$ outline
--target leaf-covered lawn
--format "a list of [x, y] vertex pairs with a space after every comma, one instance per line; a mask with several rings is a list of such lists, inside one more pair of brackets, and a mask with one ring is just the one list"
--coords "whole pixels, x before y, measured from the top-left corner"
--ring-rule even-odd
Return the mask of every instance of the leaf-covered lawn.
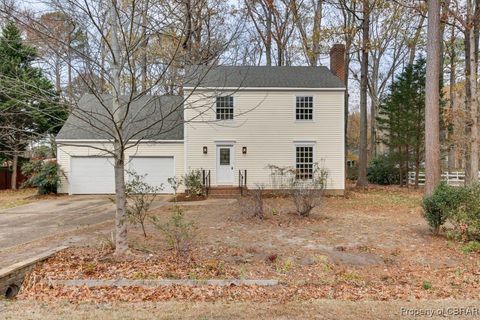
[[0, 190], [0, 209], [10, 208], [29, 203], [34, 201], [34, 197], [36, 193], [36, 189], [28, 188], [27, 189], [13, 190]]
[[[294, 210], [288, 199], [274, 198], [265, 200], [267, 217], [263, 222], [241, 214], [237, 203], [221, 203], [185, 206], [186, 217], [198, 226], [195, 249], [189, 259], [178, 259], [167, 249], [165, 241], [158, 231], [151, 226], [147, 227], [148, 239], [143, 238], [140, 230], [130, 227], [130, 243], [134, 253], [127, 261], [117, 261], [106, 247], [73, 248], [60, 253], [35, 270], [27, 280], [21, 297], [45, 300], [67, 299], [73, 301], [154, 301], [179, 300], [202, 301], [290, 301], [298, 299], [385, 300], [434, 299], [442, 298], [480, 299], [480, 255], [476, 253], [462, 253], [462, 244], [449, 241], [444, 237], [433, 237], [422, 217], [420, 208], [421, 192], [396, 188], [377, 188], [359, 191], [350, 191], [346, 198], [338, 197], [327, 198], [321, 208], [316, 208], [311, 217], [301, 218], [293, 214]], [[186, 279], [238, 278], [249, 279], [278, 279], [281, 285], [274, 287], [217, 287], [213, 286], [193, 287], [176, 286], [157, 288], [90, 288], [48, 287], [48, 279], [82, 279], [87, 278], [116, 279], [157, 279], [161, 278]], [[159, 219], [166, 221], [171, 213], [169, 207], [162, 207], [155, 212]]]

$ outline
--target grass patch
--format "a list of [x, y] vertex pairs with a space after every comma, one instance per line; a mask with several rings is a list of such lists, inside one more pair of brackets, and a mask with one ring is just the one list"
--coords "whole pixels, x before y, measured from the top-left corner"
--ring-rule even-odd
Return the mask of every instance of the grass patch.
[[423, 289], [426, 290], [430, 290], [432, 287], [432, 283], [430, 281], [426, 280], [424, 280], [422, 286]]
[[480, 242], [476, 241], [471, 241], [461, 247], [461, 251], [465, 254], [476, 253], [474, 252], [480, 253]]

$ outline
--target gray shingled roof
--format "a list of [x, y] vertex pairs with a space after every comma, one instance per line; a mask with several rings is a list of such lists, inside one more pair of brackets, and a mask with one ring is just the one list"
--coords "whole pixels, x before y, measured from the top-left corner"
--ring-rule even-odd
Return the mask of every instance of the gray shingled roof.
[[[131, 139], [168, 140], [183, 140], [183, 97], [179, 96], [167, 96], [142, 96], [131, 103], [129, 115], [127, 119], [124, 131], [124, 135]], [[111, 106], [112, 101], [112, 97], [107, 95], [102, 96], [100, 99], [91, 94], [86, 94], [81, 98], [76, 107], [71, 113], [66, 122], [56, 137], [58, 139], [112, 139], [113, 125], [111, 118], [108, 114], [107, 107]], [[125, 97], [121, 97], [122, 102], [128, 101]]]
[[218, 66], [214, 67], [200, 66], [190, 66], [186, 72], [186, 80], [185, 87], [241, 88], [242, 87], [253, 87], [264, 88], [268, 87], [289, 88], [346, 88], [340, 79], [331, 72], [328, 68], [323, 66], [317, 67], [287, 66]]

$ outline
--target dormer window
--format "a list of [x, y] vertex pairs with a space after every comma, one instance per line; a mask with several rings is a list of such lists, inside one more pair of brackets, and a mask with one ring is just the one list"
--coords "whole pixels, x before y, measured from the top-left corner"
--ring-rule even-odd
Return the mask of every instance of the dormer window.
[[311, 96], [297, 96], [296, 99], [296, 112], [295, 110], [296, 120], [302, 121], [305, 120], [313, 120], [313, 97]]
[[221, 96], [216, 98], [216, 119], [219, 120], [233, 120], [234, 116], [234, 107], [233, 96]]

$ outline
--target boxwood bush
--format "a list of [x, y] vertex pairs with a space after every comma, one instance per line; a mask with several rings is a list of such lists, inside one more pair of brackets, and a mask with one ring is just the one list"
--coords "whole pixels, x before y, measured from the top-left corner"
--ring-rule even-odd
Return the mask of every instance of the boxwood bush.
[[450, 186], [445, 183], [441, 183], [435, 190], [433, 194], [424, 198], [422, 203], [423, 211], [423, 215], [436, 236], [439, 232], [441, 227], [447, 220], [455, 208], [461, 201], [461, 191], [457, 188]]
[[370, 162], [367, 169], [367, 177], [369, 182], [372, 183], [382, 185], [398, 184], [400, 181], [400, 176], [398, 170], [395, 165], [390, 156], [386, 155], [378, 156], [372, 160]]
[[453, 224], [454, 228], [453, 232], [456, 238], [466, 241], [480, 241], [480, 184], [474, 184], [462, 187], [453, 187], [442, 183], [437, 187], [432, 195], [423, 199], [423, 215], [431, 227], [434, 234], [438, 234], [442, 225], [447, 221]]

